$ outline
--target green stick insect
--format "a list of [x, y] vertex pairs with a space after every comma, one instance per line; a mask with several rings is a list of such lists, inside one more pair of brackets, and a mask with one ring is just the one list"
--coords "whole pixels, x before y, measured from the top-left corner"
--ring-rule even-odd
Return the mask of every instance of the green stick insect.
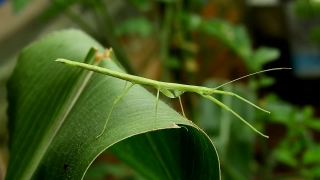
[[[97, 66], [78, 62], [72, 61], [65, 59], [58, 59], [55, 61], [67, 64], [67, 65], [79, 67], [85, 69], [117, 78], [124, 80], [131, 83], [130, 87], [125, 87], [123, 91], [116, 99], [113, 103], [102, 131], [96, 138], [102, 136], [106, 129], [107, 124], [109, 120], [114, 107], [121, 99], [135, 84], [151, 86], [157, 89], [156, 101], [155, 114], [155, 118], [154, 123], [156, 124], [157, 109], [158, 105], [159, 97], [159, 92], [170, 98], [179, 98], [179, 100], [182, 111], [183, 116], [185, 117], [185, 115], [181, 101], [181, 95], [185, 92], [192, 92], [196, 93], [213, 102], [230, 112], [238, 118], [256, 132], [264, 137], [269, 138], [260, 132], [256, 129], [239, 115], [227, 106], [215, 98], [210, 95], [214, 93], [218, 94], [234, 96], [239, 99], [253, 106], [258, 109], [267, 113], [271, 113], [259, 107], [251, 102], [232, 92], [224, 91], [218, 89], [228, 84], [246, 77], [256, 74], [269, 71], [287, 69], [292, 69], [290, 68], [275, 68], [261, 71], [244, 76], [228, 82], [214, 88], [210, 88], [206, 87], [190, 85], [181, 84], [164, 82], [153, 80], [141, 77], [128, 74], [115, 71]], [[111, 49], [101, 54], [96, 54], [95, 58], [98, 62], [104, 59], [110, 59]]]

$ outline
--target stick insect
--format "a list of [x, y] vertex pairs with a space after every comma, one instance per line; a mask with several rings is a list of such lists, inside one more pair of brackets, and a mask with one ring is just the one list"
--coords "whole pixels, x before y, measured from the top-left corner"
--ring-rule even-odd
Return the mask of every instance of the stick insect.
[[[56, 62], [60, 62], [72, 66], [78, 67], [92, 71], [110, 76], [124, 80], [132, 84], [128, 87], [125, 85], [124, 89], [121, 94], [117, 97], [113, 103], [108, 115], [102, 131], [96, 138], [98, 138], [103, 135], [106, 129], [107, 124], [109, 120], [114, 107], [121, 99], [135, 84], [151, 86], [157, 89], [154, 124], [156, 124], [157, 109], [159, 100], [159, 92], [170, 98], [178, 98], [181, 106], [183, 116], [185, 117], [185, 115], [181, 101], [181, 95], [185, 92], [192, 92], [196, 93], [209, 100], [217, 104], [231, 113], [256, 132], [264, 137], [268, 138], [268, 136], [263, 134], [255, 128], [234, 111], [230, 108], [215, 98], [210, 95], [214, 93], [233, 96], [249, 104], [258, 109], [267, 113], [271, 113], [259, 107], [251, 102], [232, 92], [224, 91], [218, 89], [226, 85], [244, 78], [253, 75], [260, 73], [269, 71], [287, 69], [292, 69], [290, 68], [275, 68], [261, 71], [250, 74], [247, 75], [228, 82], [214, 88], [210, 88], [201, 86], [188, 85], [175, 83], [162, 82], [128, 74], [108, 69], [93, 65], [72, 61], [65, 59], [57, 59]], [[96, 61], [100, 61], [103, 59], [110, 59], [111, 61], [110, 54], [112, 49], [110, 49], [105, 52], [101, 54], [96, 53], [95, 57]]]

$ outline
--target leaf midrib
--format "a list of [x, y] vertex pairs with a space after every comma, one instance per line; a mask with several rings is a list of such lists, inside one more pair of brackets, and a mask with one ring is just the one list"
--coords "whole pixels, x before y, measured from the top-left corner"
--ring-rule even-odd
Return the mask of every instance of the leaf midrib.
[[[62, 107], [60, 112], [58, 116], [57, 116], [59, 120], [47, 131], [43, 137], [41, 142], [39, 142], [39, 145], [36, 152], [35, 151], [34, 156], [29, 164], [28, 168], [24, 169], [21, 179], [31, 179], [38, 166], [39, 165], [41, 160], [44, 156], [46, 151], [49, 147], [54, 138], [59, 130], [61, 126], [67, 117], [69, 113], [77, 101], [84, 89], [86, 85], [89, 81], [93, 73], [93, 72], [89, 71], [81, 70], [82, 72], [78, 75], [79, 77], [78, 82], [76, 82], [70, 93], [69, 97], [65, 102], [65, 106]], [[84, 78], [80, 77], [84, 76]]]

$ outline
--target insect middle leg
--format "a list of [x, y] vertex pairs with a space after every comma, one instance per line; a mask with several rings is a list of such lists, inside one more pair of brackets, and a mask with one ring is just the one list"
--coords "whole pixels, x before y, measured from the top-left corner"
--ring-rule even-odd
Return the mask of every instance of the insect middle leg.
[[186, 118], [182, 104], [181, 98], [182, 97], [178, 96], [180, 105], [181, 107], [182, 113], [185, 118]]

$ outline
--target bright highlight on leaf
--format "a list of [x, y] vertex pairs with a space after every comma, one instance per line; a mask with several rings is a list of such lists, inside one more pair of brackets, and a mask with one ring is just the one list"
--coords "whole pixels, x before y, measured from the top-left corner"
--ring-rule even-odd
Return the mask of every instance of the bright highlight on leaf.
[[[232, 92], [217, 90], [219, 88], [233, 82], [252, 75], [268, 71], [287, 69], [292, 69], [290, 68], [275, 68], [261, 71], [247, 75], [226, 83], [219, 86], [215, 88], [210, 88], [206, 87], [189, 85], [163, 82], [149, 79], [137, 76], [127, 74], [96, 66], [78, 62], [72, 61], [65, 59], [58, 59], [55, 61], [59, 62], [64, 63], [71, 66], [75, 66], [92, 71], [128, 81], [132, 83], [128, 88], [124, 88], [123, 92], [117, 97], [112, 106], [105, 124], [101, 133], [96, 137], [98, 138], [103, 135], [106, 129], [107, 124], [111, 114], [114, 107], [117, 103], [131, 88], [134, 84], [147, 85], [153, 87], [157, 89], [157, 93], [155, 109], [155, 123], [156, 125], [157, 111], [157, 107], [159, 99], [159, 92], [170, 98], [179, 98], [179, 100], [184, 117], [185, 116], [181, 102], [180, 96], [185, 92], [194, 92], [215, 103], [230, 112], [246, 124], [252, 129], [264, 137], [268, 138], [269, 137], [263, 134], [246, 121], [239, 115], [227, 106], [210, 95], [214, 93], [218, 94], [234, 96], [243, 101], [257, 108], [258, 109], [267, 113], [271, 113], [259, 107], [251, 102]], [[110, 59], [110, 55], [103, 57], [107, 59]], [[97, 53], [96, 57], [100, 57], [102, 55]], [[110, 49], [106, 51], [110, 53]]]

